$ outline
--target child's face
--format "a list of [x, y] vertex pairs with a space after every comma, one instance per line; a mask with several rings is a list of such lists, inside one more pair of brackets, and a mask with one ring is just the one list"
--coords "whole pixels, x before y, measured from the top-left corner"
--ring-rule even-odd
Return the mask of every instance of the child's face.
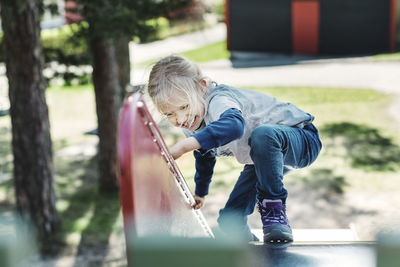
[[[189, 101], [185, 96], [179, 97], [170, 97], [166, 103], [164, 103], [161, 109], [162, 112], [167, 118], [170, 123], [177, 127], [184, 128], [193, 131], [199, 128], [203, 120], [204, 114], [204, 107], [200, 108], [196, 110], [190, 107]], [[186, 101], [182, 101], [182, 99], [186, 99]]]

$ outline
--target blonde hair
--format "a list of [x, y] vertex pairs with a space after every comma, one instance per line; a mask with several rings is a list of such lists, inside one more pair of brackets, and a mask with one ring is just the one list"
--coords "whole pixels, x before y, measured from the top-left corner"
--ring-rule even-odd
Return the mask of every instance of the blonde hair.
[[[161, 111], [163, 104], [167, 103], [169, 98], [172, 97], [183, 96], [182, 101], [189, 101], [190, 114], [193, 114], [192, 110], [195, 110], [199, 108], [205, 107], [205, 102], [206, 92], [211, 83], [208, 77], [204, 77], [199, 67], [194, 63], [180, 56], [173, 55], [164, 58], [157, 62], [153, 67], [150, 74], [147, 88], [150, 96], [158, 110]], [[204, 85], [200, 82], [203, 80], [207, 83]]]

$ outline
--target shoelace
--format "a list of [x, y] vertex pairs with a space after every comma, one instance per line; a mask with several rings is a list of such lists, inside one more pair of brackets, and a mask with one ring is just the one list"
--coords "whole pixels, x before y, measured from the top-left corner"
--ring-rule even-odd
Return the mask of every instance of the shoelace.
[[260, 204], [259, 206], [258, 204], [259, 211], [261, 215], [262, 222], [266, 224], [273, 223], [288, 224], [285, 214], [285, 206], [283, 206], [283, 209], [274, 208], [268, 209], [267, 208]]

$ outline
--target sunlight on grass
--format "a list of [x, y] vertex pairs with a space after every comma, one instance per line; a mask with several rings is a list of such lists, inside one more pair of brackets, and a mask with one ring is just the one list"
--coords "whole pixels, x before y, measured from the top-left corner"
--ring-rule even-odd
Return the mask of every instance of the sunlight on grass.
[[79, 232], [73, 232], [66, 235], [65, 240], [66, 244], [71, 245], [73, 245], [78, 246], [81, 240], [81, 233]]
[[400, 61], [400, 52], [396, 52], [394, 53], [380, 54], [373, 56], [373, 60], [376, 61]]
[[46, 92], [46, 96], [49, 109], [49, 114], [51, 126], [51, 132], [53, 141], [65, 138], [71, 139], [72, 138], [81, 138], [85, 132], [95, 129], [97, 126], [97, 120], [95, 104], [95, 98], [93, 88], [90, 84], [85, 86], [69, 87], [50, 87]]
[[377, 91], [368, 89], [356, 89], [320, 87], [246, 87], [246, 88], [265, 93], [278, 98], [280, 101], [291, 102], [297, 105], [316, 105], [336, 103], [341, 106], [351, 103], [366, 103], [375, 102], [381, 100], [387, 96], [391, 97], [391, 95], [386, 95]]
[[[180, 54], [188, 59], [197, 63], [203, 63], [216, 60], [225, 59], [230, 59], [230, 53], [226, 47], [226, 41], [221, 41], [204, 46], [200, 48], [180, 53]], [[143, 62], [134, 63], [134, 68], [137, 67], [148, 68], [157, 62], [160, 58], [153, 58], [155, 59], [147, 60]]]
[[65, 212], [69, 206], [69, 201], [63, 199], [59, 199], [58, 201], [57, 199], [56, 206], [58, 211], [61, 212]]
[[72, 232], [81, 232], [86, 228], [87, 228], [93, 215], [93, 207], [90, 207], [88, 211], [82, 216], [81, 217], [74, 220], [70, 229], [71, 229]]
[[392, 135], [397, 135], [397, 126], [393, 122], [393, 118], [388, 115], [387, 108], [394, 99], [394, 95], [382, 93], [374, 90], [366, 89], [331, 88], [321, 87], [247, 87], [250, 89], [256, 90], [277, 97], [280, 101], [287, 102], [291, 102], [303, 110], [314, 115], [315, 119], [314, 123], [318, 126], [331, 122], [345, 121], [368, 125], [384, 129]]
[[230, 55], [230, 54], [226, 47], [226, 41], [222, 41], [204, 46], [198, 49], [193, 50], [181, 53], [182, 55], [183, 56], [197, 63], [201, 63], [222, 59], [229, 59]]

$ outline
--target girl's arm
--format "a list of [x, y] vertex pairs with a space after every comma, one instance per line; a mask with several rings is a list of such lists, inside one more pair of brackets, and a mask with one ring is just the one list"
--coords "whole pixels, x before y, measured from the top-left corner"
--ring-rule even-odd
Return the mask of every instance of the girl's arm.
[[196, 172], [194, 178], [196, 184], [195, 191], [195, 197], [194, 195], [195, 203], [193, 206], [194, 209], [198, 209], [202, 207], [205, 201], [205, 197], [208, 193], [209, 187], [213, 173], [214, 168], [216, 161], [215, 153], [211, 150], [206, 152], [202, 150], [194, 150], [194, 156], [196, 160], [195, 166], [196, 168]]
[[200, 150], [196, 150], [193, 154], [195, 158], [195, 166], [196, 172], [194, 178], [196, 186], [195, 189], [195, 195], [202, 197], [208, 194], [209, 186], [211, 179], [213, 175], [214, 167], [216, 162], [216, 158], [214, 153], [212, 150], [208, 151]]
[[170, 152], [173, 158], [176, 159], [183, 155], [184, 154], [191, 151], [196, 150], [201, 148], [201, 146], [195, 137], [189, 137], [179, 142], [178, 142], [170, 148]]
[[169, 149], [174, 159], [176, 159], [183, 155], [183, 154], [200, 148], [206, 151], [226, 144], [237, 139], [241, 138], [244, 132], [245, 123], [242, 115], [240, 111], [236, 109], [232, 108], [222, 113], [219, 119], [209, 124], [203, 129], [194, 135], [176, 143], [176, 144]]

